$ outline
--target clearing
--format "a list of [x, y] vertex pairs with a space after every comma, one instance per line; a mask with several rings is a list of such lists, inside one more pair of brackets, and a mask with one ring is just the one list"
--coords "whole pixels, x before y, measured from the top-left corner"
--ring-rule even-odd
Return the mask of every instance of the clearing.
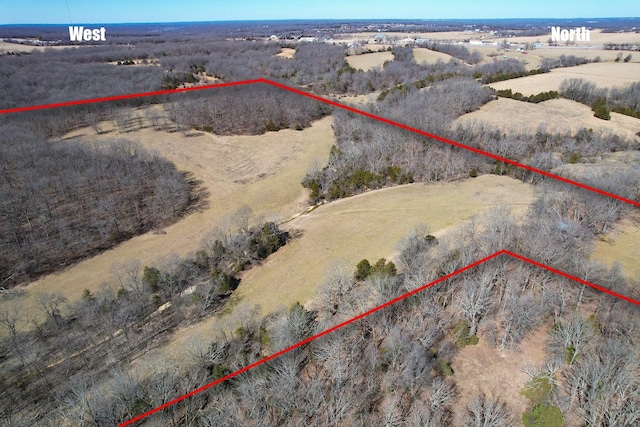
[[592, 255], [594, 259], [600, 260], [610, 267], [617, 261], [620, 265], [623, 273], [630, 279], [640, 282], [640, 218], [633, 220], [629, 218], [625, 218], [616, 224], [613, 231], [605, 235], [604, 239], [596, 240], [594, 250]]
[[582, 128], [611, 132], [630, 140], [639, 139], [636, 134], [640, 129], [640, 119], [616, 113], [611, 113], [611, 120], [603, 120], [595, 117], [590, 107], [568, 99], [554, 99], [538, 103], [531, 103], [505, 98], [500, 98], [483, 105], [480, 109], [464, 115], [454, 121], [453, 126], [464, 123], [483, 122], [507, 132], [514, 133], [534, 133], [541, 127], [550, 132], [564, 132], [569, 131], [573, 133]]
[[533, 200], [533, 187], [506, 176], [484, 175], [477, 178], [453, 183], [426, 185], [418, 183], [372, 191], [319, 206], [308, 214], [300, 216], [286, 223], [283, 228], [299, 236], [272, 255], [263, 264], [254, 267], [243, 274], [242, 281], [233, 296], [233, 314], [228, 317], [212, 317], [198, 324], [181, 329], [174, 334], [169, 347], [172, 353], [180, 352], [189, 341], [201, 336], [210, 336], [219, 328], [225, 328], [234, 323], [232, 318], [250, 312], [256, 305], [260, 305], [259, 314], [271, 313], [297, 302], [308, 304], [313, 298], [319, 285], [323, 283], [327, 271], [337, 262], [344, 262], [355, 269], [357, 262], [364, 258], [374, 261], [382, 257], [390, 258], [397, 250], [397, 244], [418, 224], [428, 224], [432, 233], [439, 238], [447, 230], [488, 209], [503, 206], [510, 206], [515, 215], [523, 214]]
[[363, 71], [367, 71], [373, 68], [377, 67], [381, 68], [384, 62], [393, 60], [393, 53], [386, 51], [384, 52], [378, 52], [347, 56], [345, 59], [351, 66], [357, 69], [362, 69]]
[[296, 50], [292, 48], [282, 48], [280, 53], [279, 53], [274, 56], [282, 57], [290, 59], [292, 59], [294, 55]]
[[[150, 265], [160, 266], [175, 254], [183, 256], [193, 252], [199, 248], [204, 237], [227, 216], [247, 204], [256, 215], [276, 220], [288, 218], [307, 207], [307, 192], [300, 183], [312, 164], [326, 164], [334, 138], [331, 129], [332, 117], [325, 117], [303, 131], [283, 130], [256, 136], [218, 136], [200, 132], [188, 137], [178, 132], [170, 133], [148, 129], [121, 134], [114, 131], [99, 136], [88, 127], [75, 131], [64, 137], [69, 138], [83, 135], [88, 141], [123, 138], [139, 142], [144, 148], [157, 151], [165, 158], [175, 163], [179, 170], [191, 172], [208, 191], [208, 206], [200, 212], [193, 213], [164, 229], [166, 234], [147, 233], [130, 239], [103, 253], [80, 262], [60, 272], [45, 276], [25, 286], [27, 305], [33, 305], [35, 295], [44, 292], [59, 292], [70, 301], [78, 300], [85, 288], [95, 292], [104, 283], [113, 282], [112, 266], [131, 260], [140, 260], [141, 266]], [[102, 123], [102, 129], [109, 127], [109, 123]]]
[[591, 63], [572, 67], [556, 68], [547, 73], [513, 79], [490, 84], [490, 86], [498, 90], [510, 89], [514, 92], [519, 92], [527, 96], [543, 92], [554, 90], [559, 90], [561, 84], [565, 79], [576, 78], [580, 78], [593, 83], [599, 87], [605, 87], [622, 86], [640, 80], [640, 63], [623, 63], [600, 62], [602, 63]]
[[445, 53], [437, 52], [426, 48], [416, 47], [413, 50], [414, 59], [419, 63], [435, 63], [439, 60], [445, 62], [449, 62], [453, 57]]
[[[490, 348], [480, 333], [478, 345], [468, 345], [458, 351], [451, 364], [453, 375], [460, 395], [456, 406], [463, 409], [472, 395], [482, 392], [506, 402], [517, 420], [521, 419], [522, 415], [528, 408], [528, 399], [519, 393], [531, 378], [522, 369], [526, 366], [541, 366], [545, 364], [548, 333], [548, 326], [542, 326], [527, 334], [525, 339], [514, 349]], [[458, 418], [457, 425], [462, 426], [462, 422]], [[460, 415], [461, 411], [457, 410], [455, 414]]]

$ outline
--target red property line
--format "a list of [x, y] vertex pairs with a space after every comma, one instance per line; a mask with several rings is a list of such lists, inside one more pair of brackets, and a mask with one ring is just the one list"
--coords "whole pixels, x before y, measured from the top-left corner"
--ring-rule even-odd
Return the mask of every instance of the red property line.
[[188, 398], [200, 393], [214, 386], [252, 369], [328, 334], [378, 311], [396, 303], [435, 285], [462, 273], [501, 255], [507, 255], [541, 268], [605, 293], [636, 305], [640, 307], [640, 301], [628, 297], [556, 269], [532, 260], [523, 256], [507, 250], [502, 250], [472, 263], [440, 278], [382, 304], [306, 339], [249, 365], [192, 391], [127, 421], [122, 423], [117, 427], [124, 427], [132, 424]]
[[557, 180], [635, 206], [640, 208], [640, 202], [623, 197], [558, 175], [487, 152], [443, 137], [423, 131], [389, 119], [366, 112], [338, 102], [334, 101], [264, 78], [207, 85], [132, 94], [48, 104], [0, 110], [0, 115], [4, 114], [53, 108], [111, 101], [169, 94], [224, 87], [246, 85], [258, 83], [264, 83], [358, 114], [438, 141], [496, 160], [527, 170], [531, 172]]

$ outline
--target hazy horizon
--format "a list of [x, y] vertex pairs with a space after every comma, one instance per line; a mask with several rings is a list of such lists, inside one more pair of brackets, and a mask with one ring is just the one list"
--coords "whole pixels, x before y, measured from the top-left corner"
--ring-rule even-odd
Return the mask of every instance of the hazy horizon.
[[192, 0], [186, 8], [183, 3], [167, 0], [142, 0], [135, 2], [116, 0], [96, 4], [77, 0], [0, 0], [0, 25], [61, 25], [104, 24], [154, 24], [255, 21], [324, 20], [471, 20], [534, 19], [598, 19], [635, 18], [640, 17], [640, 6], [636, 0], [622, 0], [614, 2], [584, 1], [571, 0], [560, 3], [554, 0], [542, 0], [515, 5], [507, 0], [496, 0], [490, 3], [471, 0], [461, 0], [450, 3], [405, 2], [391, 5], [385, 0], [357, 0], [346, 3], [338, 0], [315, 1], [305, 2], [304, 7], [281, 0], [268, 2], [253, 0], [221, 1]]

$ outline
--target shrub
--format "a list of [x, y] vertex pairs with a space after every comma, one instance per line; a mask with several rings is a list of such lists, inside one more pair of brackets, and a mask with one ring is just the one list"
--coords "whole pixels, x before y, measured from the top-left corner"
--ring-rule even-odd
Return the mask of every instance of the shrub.
[[371, 266], [370, 262], [366, 259], [362, 259], [357, 265], [356, 268], [355, 279], [358, 280], [363, 280], [368, 277], [371, 271]]
[[142, 282], [150, 288], [151, 292], [157, 292], [159, 287], [160, 277], [160, 272], [157, 268], [145, 266], [143, 271]]
[[461, 319], [454, 327], [452, 331], [452, 335], [456, 343], [461, 347], [469, 345], [475, 345], [478, 343], [478, 339], [477, 335], [469, 335], [470, 328], [467, 322]]
[[607, 103], [606, 98], [599, 98], [593, 102], [592, 107], [593, 112], [594, 110], [594, 116], [598, 118], [606, 120], [610, 120], [610, 113], [607, 107]]

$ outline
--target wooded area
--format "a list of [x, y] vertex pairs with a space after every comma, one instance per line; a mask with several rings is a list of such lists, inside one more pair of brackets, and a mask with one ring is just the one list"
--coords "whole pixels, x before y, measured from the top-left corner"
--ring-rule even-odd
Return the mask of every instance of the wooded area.
[[[413, 182], [427, 184], [471, 178], [484, 174], [508, 175], [536, 186], [536, 199], [523, 218], [497, 208], [436, 239], [424, 225], [407, 236], [392, 264], [385, 259], [331, 269], [312, 302], [263, 317], [259, 311], [234, 313], [234, 293], [247, 269], [255, 267], [296, 236], [283, 231], [277, 222], [254, 219], [249, 207], [235, 212], [203, 239], [202, 247], [193, 254], [146, 266], [129, 259], [115, 265], [99, 291], [86, 289], [78, 301], [69, 301], [54, 289], [34, 296], [37, 308], [28, 308], [18, 293], [0, 293], [0, 361], [0, 426], [111, 426], [132, 418], [310, 336], [500, 250], [507, 249], [638, 300], [640, 284], [622, 275], [618, 266], [605, 267], [591, 258], [591, 244], [631, 210], [625, 203], [523, 170], [262, 84], [141, 100], [42, 111], [0, 118], [0, 279], [4, 288], [59, 269], [133, 236], [176, 221], [207, 198], [196, 177], [123, 138], [97, 144], [82, 137], [59, 139], [69, 131], [87, 126], [97, 135], [146, 131], [192, 134], [251, 135], [283, 129], [301, 130], [331, 113], [336, 141], [327, 163], [310, 170], [302, 184], [309, 190], [312, 205], [380, 188]], [[437, 427], [454, 425], [603, 426], [640, 424], [640, 319], [638, 307], [518, 260], [501, 256], [151, 416], [147, 425], [170, 426], [372, 425]], [[640, 202], [640, 171], [633, 168], [560, 169], [564, 166], [592, 163], [614, 151], [639, 150], [638, 141], [591, 129], [556, 134], [544, 130], [509, 133], [479, 123], [453, 126], [454, 119], [495, 99], [496, 93], [482, 83], [547, 72], [552, 68], [587, 62], [571, 56], [545, 62], [539, 70], [527, 71], [520, 60], [481, 61], [481, 55], [462, 46], [434, 44], [430, 47], [456, 57], [445, 63], [417, 64], [409, 46], [393, 46], [394, 59], [368, 71], [354, 69], [345, 61], [346, 47], [324, 43], [300, 43], [291, 59], [276, 55], [289, 43], [220, 40], [203, 36], [198, 42], [141, 40], [134, 46], [101, 46], [0, 57], [0, 109], [204, 83], [206, 78], [227, 81], [269, 77], [323, 96], [373, 94], [378, 99], [362, 107], [368, 112], [541, 169], [566, 176]], [[482, 387], [466, 395], [451, 363], [467, 347], [481, 343], [492, 349], [515, 349], [536, 331], [548, 338], [545, 364], [524, 366], [530, 379], [520, 393], [529, 401], [524, 414]], [[608, 90], [570, 79], [559, 92], [561, 96], [591, 105], [639, 111], [638, 84]], [[145, 361], [150, 352], [166, 344], [177, 329], [223, 313], [231, 314], [229, 331], [218, 328], [181, 350], [178, 364], [167, 359]]]

